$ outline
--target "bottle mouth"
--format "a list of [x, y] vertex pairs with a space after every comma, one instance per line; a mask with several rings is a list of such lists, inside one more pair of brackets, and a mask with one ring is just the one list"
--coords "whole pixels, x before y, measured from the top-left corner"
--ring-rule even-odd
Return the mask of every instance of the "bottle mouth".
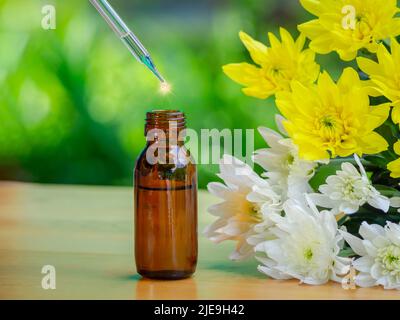
[[147, 112], [146, 117], [146, 126], [145, 133], [152, 129], [161, 129], [166, 131], [184, 129], [186, 126], [185, 114], [178, 110], [152, 110], [151, 112]]
[[151, 112], [147, 112], [147, 116], [146, 120], [152, 120], [156, 119], [163, 120], [178, 120], [185, 117], [184, 113], [179, 111], [180, 110], [152, 110]]

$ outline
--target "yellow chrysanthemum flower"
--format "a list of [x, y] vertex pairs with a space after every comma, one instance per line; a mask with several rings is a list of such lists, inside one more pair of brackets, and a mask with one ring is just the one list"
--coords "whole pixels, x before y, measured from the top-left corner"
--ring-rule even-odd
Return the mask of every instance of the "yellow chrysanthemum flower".
[[399, 124], [400, 122], [400, 44], [394, 39], [391, 40], [391, 54], [382, 43], [377, 51], [378, 63], [366, 58], [358, 58], [357, 61], [359, 66], [362, 71], [369, 75], [371, 80], [366, 83], [369, 87], [371, 96], [384, 96], [388, 98], [393, 106], [392, 119], [394, 123]]
[[310, 48], [318, 53], [325, 54], [335, 51], [340, 55], [341, 59], [348, 61], [355, 59], [359, 49], [365, 48], [372, 52], [376, 52], [378, 48], [378, 42], [384, 39], [396, 36], [400, 34], [400, 19], [394, 16], [399, 12], [396, 0], [300, 0], [303, 7], [318, 18], [298, 26], [299, 30], [311, 39]]
[[317, 85], [310, 87], [306, 87], [298, 82], [292, 82], [292, 92], [282, 92], [277, 94], [277, 106], [285, 118], [284, 127], [293, 141], [299, 148], [299, 155], [306, 160], [319, 160], [338, 157], [345, 157], [356, 153], [361, 156], [365, 154], [374, 154], [388, 149], [388, 144], [384, 138], [373, 130], [384, 123], [388, 116], [390, 108], [388, 105], [370, 106], [368, 91], [362, 83], [356, 71], [351, 68], [346, 68], [337, 84], [331, 78], [328, 73], [324, 72], [320, 75]]
[[[391, 177], [394, 178], [400, 178], [400, 158], [396, 160], [389, 163], [387, 167], [390, 172], [391, 170]], [[394, 144], [393, 148], [396, 154], [400, 156], [400, 141], [399, 141]]]
[[317, 79], [320, 69], [319, 65], [315, 61], [315, 53], [309, 49], [303, 50], [305, 42], [305, 36], [302, 35], [295, 41], [287, 30], [280, 28], [281, 42], [271, 33], [268, 34], [270, 43], [270, 48], [252, 38], [244, 32], [239, 33], [240, 38], [250, 53], [252, 59], [259, 67], [247, 63], [229, 64], [222, 67], [226, 75], [239, 84], [246, 86], [243, 91], [246, 95], [262, 99], [265, 99], [281, 91], [290, 90], [290, 84], [292, 80], [296, 80], [306, 85], [311, 85]]

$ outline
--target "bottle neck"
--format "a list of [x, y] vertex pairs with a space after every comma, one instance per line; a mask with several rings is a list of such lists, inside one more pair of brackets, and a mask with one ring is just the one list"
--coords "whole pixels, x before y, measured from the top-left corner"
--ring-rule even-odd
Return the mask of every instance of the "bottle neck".
[[148, 144], [157, 143], [164, 143], [168, 146], [175, 145], [179, 146], [183, 146], [184, 142], [184, 131], [186, 128], [186, 122], [184, 113], [176, 110], [156, 110], [147, 113], [146, 121], [145, 132], [146, 139]]

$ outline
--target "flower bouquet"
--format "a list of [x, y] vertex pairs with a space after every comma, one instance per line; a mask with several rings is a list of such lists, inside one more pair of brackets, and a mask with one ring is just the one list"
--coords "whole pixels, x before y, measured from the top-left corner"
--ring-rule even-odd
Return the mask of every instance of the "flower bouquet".
[[[400, 45], [395, 37], [400, 35], [399, 9], [396, 0], [300, 0], [303, 7], [315, 16], [314, 20], [299, 25], [300, 36], [295, 40], [287, 30], [280, 28], [280, 39], [269, 32], [269, 47], [255, 40], [242, 31], [239, 36], [256, 65], [247, 63], [229, 64], [223, 67], [225, 74], [236, 82], [244, 86], [243, 94], [260, 99], [274, 97], [279, 113], [275, 117], [280, 133], [268, 128], [258, 128], [268, 147], [255, 152], [252, 160], [265, 171], [259, 177], [248, 164], [226, 154], [221, 161], [219, 178], [224, 181], [209, 183], [208, 188], [211, 193], [222, 199], [221, 203], [211, 206], [208, 211], [218, 218], [204, 231], [208, 238], [217, 243], [228, 240], [238, 242], [230, 259], [239, 260], [254, 256], [259, 262], [258, 270], [274, 279], [297, 279], [308, 284], [320, 285], [330, 281], [342, 281], [351, 271], [355, 272], [355, 284], [362, 287], [382, 286], [386, 289], [400, 289], [400, 194], [399, 189], [400, 165]], [[315, 62], [316, 54], [326, 54], [335, 51], [343, 61], [352, 61], [353, 67], [347, 67], [336, 81]]]

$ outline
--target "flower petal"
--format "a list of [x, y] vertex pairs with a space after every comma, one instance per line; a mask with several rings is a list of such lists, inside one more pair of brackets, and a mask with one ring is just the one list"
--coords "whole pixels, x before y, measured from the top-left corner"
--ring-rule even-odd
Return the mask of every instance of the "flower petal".
[[367, 251], [366, 251], [364, 246], [362, 240], [347, 232], [340, 230], [339, 231], [343, 236], [345, 240], [350, 246], [355, 253], [360, 256], [364, 256], [367, 255]]
[[353, 266], [354, 266], [356, 270], [367, 273], [370, 273], [372, 267], [374, 263], [374, 259], [368, 256], [364, 256], [358, 259], [357, 259], [353, 262]]
[[355, 283], [357, 286], [364, 287], [372, 287], [377, 285], [376, 280], [368, 273], [361, 273], [357, 275], [355, 279]]
[[390, 202], [389, 198], [386, 197], [379, 194], [373, 197], [368, 199], [368, 204], [372, 205], [371, 206], [381, 210], [384, 212], [388, 212], [388, 211], [390, 207]]
[[363, 222], [360, 227], [359, 232], [360, 234], [364, 239], [372, 241], [375, 238], [379, 236], [384, 236], [385, 234], [384, 228], [382, 226], [375, 224], [368, 224], [367, 222]]
[[230, 64], [223, 66], [223, 72], [230, 78], [236, 82], [242, 85], [249, 86], [258, 86], [261, 78], [262, 78], [261, 70], [255, 66], [248, 63], [237, 63], [233, 64]]
[[261, 65], [265, 62], [266, 56], [268, 49], [264, 44], [255, 40], [243, 31], [240, 31], [239, 36], [245, 46], [249, 52], [253, 61], [258, 64]]

